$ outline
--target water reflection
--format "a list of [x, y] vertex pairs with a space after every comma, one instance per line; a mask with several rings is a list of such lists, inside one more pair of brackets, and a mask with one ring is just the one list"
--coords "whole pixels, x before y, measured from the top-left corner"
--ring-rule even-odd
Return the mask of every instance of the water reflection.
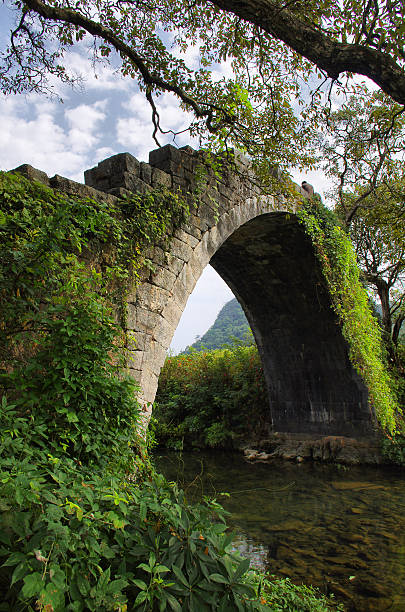
[[[177, 481], [186, 491], [189, 499], [197, 499], [202, 495], [215, 496], [231, 514], [228, 522], [237, 533], [235, 544], [242, 553], [252, 559], [253, 565], [266, 568], [270, 573], [315, 585], [327, 593], [332, 592], [347, 605], [348, 610], [362, 612], [405, 612], [405, 481], [404, 472], [364, 467], [347, 469], [318, 464], [249, 464], [238, 454], [214, 453], [185, 453], [181, 456], [174, 453], [156, 455], [156, 466], [168, 479]], [[221, 491], [230, 493], [229, 497], [221, 496]]]

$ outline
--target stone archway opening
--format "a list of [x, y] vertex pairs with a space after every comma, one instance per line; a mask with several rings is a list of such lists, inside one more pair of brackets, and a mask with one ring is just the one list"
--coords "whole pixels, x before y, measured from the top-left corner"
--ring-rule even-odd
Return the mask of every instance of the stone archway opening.
[[362, 381], [351, 365], [348, 354], [348, 348], [336, 316], [331, 307], [329, 295], [310, 240], [304, 232], [296, 216], [283, 212], [272, 212], [254, 218], [235, 230], [212, 257], [210, 263], [227, 283], [241, 304], [252, 329], [262, 361], [269, 396], [269, 420], [274, 431], [285, 432], [352, 436], [367, 435], [372, 430], [367, 391]]

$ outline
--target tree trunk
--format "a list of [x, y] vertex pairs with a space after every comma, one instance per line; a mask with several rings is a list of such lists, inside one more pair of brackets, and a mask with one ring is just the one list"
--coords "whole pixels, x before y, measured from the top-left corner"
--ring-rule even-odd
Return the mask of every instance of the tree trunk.
[[397, 347], [402, 324], [403, 323], [405, 319], [405, 315], [401, 314], [399, 314], [394, 324], [392, 332], [392, 340], [395, 346]]

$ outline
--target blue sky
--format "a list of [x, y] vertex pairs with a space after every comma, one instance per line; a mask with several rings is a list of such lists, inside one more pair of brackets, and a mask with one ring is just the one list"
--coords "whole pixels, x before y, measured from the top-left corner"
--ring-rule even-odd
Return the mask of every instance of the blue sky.
[[[50, 175], [58, 174], [83, 182], [83, 172], [105, 158], [120, 152], [128, 151], [140, 160], [147, 161], [149, 151], [157, 147], [152, 138], [151, 110], [132, 78], [124, 79], [108, 66], [98, 66], [96, 75], [91, 64], [82, 53], [75, 51], [66, 59], [71, 68], [83, 77], [83, 87], [75, 90], [55, 82], [55, 91], [63, 102], [56, 97], [51, 99], [37, 95], [0, 95], [0, 170], [9, 170], [26, 162]], [[209, 265], [201, 277], [188, 303], [173, 340], [172, 349], [177, 352], [193, 342], [197, 335], [202, 335], [212, 324], [222, 306], [233, 297], [229, 289]], [[187, 116], [179, 107], [173, 95], [165, 94], [159, 98], [159, 105], [164, 127], [177, 131], [187, 126]], [[305, 175], [292, 173], [298, 183], [305, 179], [314, 184], [320, 193], [326, 184], [322, 173], [313, 172]], [[0, 5], [0, 43], [9, 29], [10, 15], [5, 3]], [[198, 144], [185, 133], [178, 137], [174, 144], [180, 146], [188, 144], [198, 149]], [[197, 51], [189, 50], [187, 59], [192, 63], [198, 60]], [[161, 139], [161, 144], [173, 141], [168, 137]], [[219, 72], [228, 70], [225, 66], [217, 68]]]

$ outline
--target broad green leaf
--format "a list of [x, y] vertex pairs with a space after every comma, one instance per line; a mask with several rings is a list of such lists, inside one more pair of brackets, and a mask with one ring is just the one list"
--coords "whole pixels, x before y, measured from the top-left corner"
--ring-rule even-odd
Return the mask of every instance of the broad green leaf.
[[27, 599], [39, 595], [45, 584], [42, 578], [42, 574], [38, 572], [33, 572], [35, 573], [30, 574], [24, 578], [24, 584], [21, 591], [23, 597]]

